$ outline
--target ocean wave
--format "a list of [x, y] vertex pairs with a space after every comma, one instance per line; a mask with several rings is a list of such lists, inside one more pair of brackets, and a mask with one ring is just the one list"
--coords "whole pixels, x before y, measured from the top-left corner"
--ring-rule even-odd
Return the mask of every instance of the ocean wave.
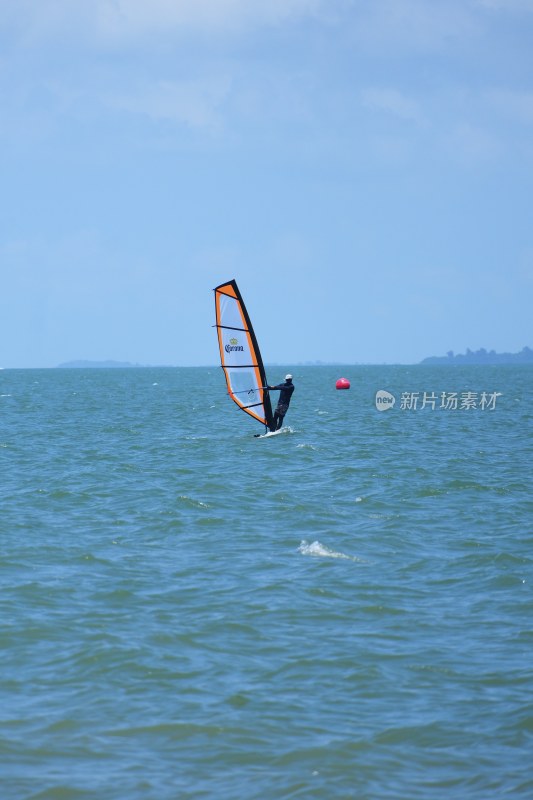
[[310, 543], [303, 539], [299, 546], [298, 551], [303, 555], [326, 558], [331, 558], [355, 561], [361, 561], [357, 557], [348, 555], [331, 549], [317, 541]]

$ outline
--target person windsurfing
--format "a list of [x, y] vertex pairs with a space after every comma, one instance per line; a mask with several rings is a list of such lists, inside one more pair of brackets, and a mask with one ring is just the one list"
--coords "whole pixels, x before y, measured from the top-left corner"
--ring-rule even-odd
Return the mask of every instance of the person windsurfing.
[[279, 390], [280, 392], [278, 403], [274, 413], [272, 431], [278, 430], [282, 427], [286, 413], [289, 407], [290, 401], [295, 388], [292, 381], [292, 375], [288, 373], [285, 377], [285, 382], [274, 386], [267, 386], [267, 390]]

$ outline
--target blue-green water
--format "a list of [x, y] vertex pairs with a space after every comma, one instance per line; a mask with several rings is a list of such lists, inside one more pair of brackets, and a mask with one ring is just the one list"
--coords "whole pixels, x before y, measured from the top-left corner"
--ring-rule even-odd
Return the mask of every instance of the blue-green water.
[[[286, 420], [291, 430], [274, 438], [254, 439], [261, 428], [229, 401], [220, 369], [48, 370], [0, 372], [1, 545], [0, 558], [0, 794], [3, 800], [124, 800], [320, 798], [478, 799], [533, 796], [533, 544], [531, 490], [532, 369], [512, 367], [454, 368], [416, 367], [291, 367], [297, 388]], [[401, 393], [466, 393], [501, 392], [493, 409], [401, 408]], [[395, 408], [378, 413], [373, 399], [380, 388], [397, 397]], [[352, 380], [350, 391], [335, 391], [335, 379], [343, 375]], [[269, 369], [269, 381], [282, 380], [286, 368]]]

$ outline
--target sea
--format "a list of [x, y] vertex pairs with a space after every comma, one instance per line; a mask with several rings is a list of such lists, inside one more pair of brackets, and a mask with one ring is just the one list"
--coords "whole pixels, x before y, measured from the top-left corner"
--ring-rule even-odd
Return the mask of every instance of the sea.
[[[533, 367], [524, 366], [287, 366], [267, 368], [269, 382], [278, 383], [290, 369], [296, 387], [282, 434], [256, 439], [263, 428], [230, 401], [221, 368], [179, 368], [4, 370], [0, 373], [0, 797], [4, 800], [467, 800], [533, 798]], [[350, 389], [335, 389], [340, 377], [349, 379]]]

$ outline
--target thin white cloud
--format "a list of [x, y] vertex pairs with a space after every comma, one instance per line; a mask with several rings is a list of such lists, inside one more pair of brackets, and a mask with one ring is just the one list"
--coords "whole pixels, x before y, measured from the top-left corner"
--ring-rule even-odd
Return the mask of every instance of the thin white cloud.
[[316, 13], [323, 0], [254, 0], [182, 0], [101, 0], [98, 4], [98, 17], [100, 28], [104, 34], [119, 37], [131, 35], [143, 35], [147, 32], [172, 29], [176, 31], [183, 30], [224, 30], [252, 26], [275, 24], [293, 16], [297, 17]]
[[177, 82], [161, 81], [154, 84], [145, 84], [133, 92], [108, 98], [109, 104], [116, 108], [136, 114], [142, 114], [156, 121], [167, 120], [184, 124], [193, 128], [206, 128], [215, 129], [221, 125], [220, 109], [228, 95], [231, 85], [231, 79], [223, 75], [216, 75], [209, 79], [200, 79]]
[[464, 122], [456, 125], [446, 138], [446, 147], [454, 160], [468, 164], [474, 164], [491, 161], [501, 155], [502, 145], [497, 136], [484, 128]]
[[390, 88], [368, 88], [363, 90], [361, 94], [363, 104], [366, 108], [385, 112], [402, 119], [416, 122], [420, 124], [425, 122], [425, 118], [419, 103], [417, 101], [396, 89]]
[[504, 117], [512, 122], [517, 122], [528, 125], [533, 124], [533, 92], [528, 92], [498, 89], [486, 93], [486, 99], [489, 105], [497, 111], [499, 115]]
[[18, 41], [33, 44], [41, 40], [61, 39], [64, 45], [82, 42], [110, 45], [135, 44], [158, 37], [162, 40], [196, 33], [202, 35], [241, 33], [260, 28], [281, 25], [287, 22], [309, 19], [320, 19], [347, 33], [364, 49], [386, 46], [426, 51], [449, 46], [451, 41], [472, 38], [483, 30], [484, 20], [492, 11], [504, 14], [526, 14], [533, 11], [533, 0], [448, 0], [439, 3], [428, 0], [308, 0], [37, 0], [2, 0], [0, 7], [0, 29], [14, 35]]
[[495, 11], [512, 12], [518, 12], [533, 13], [533, 0], [475, 0], [475, 5]]
[[479, 33], [479, 15], [468, 2], [450, 0], [445, 3], [428, 2], [428, 0], [373, 0], [363, 3], [354, 10], [353, 36], [359, 47], [366, 51], [423, 53], [438, 51], [449, 48], [451, 42], [471, 39]]
[[109, 44], [133, 44], [155, 35], [164, 37], [190, 33], [211, 34], [219, 32], [238, 31], [279, 24], [288, 20], [317, 15], [327, 0], [38, 0], [4, 0], [0, 9], [0, 28], [7, 31], [26, 44], [32, 45], [39, 41], [67, 37], [76, 40]]

